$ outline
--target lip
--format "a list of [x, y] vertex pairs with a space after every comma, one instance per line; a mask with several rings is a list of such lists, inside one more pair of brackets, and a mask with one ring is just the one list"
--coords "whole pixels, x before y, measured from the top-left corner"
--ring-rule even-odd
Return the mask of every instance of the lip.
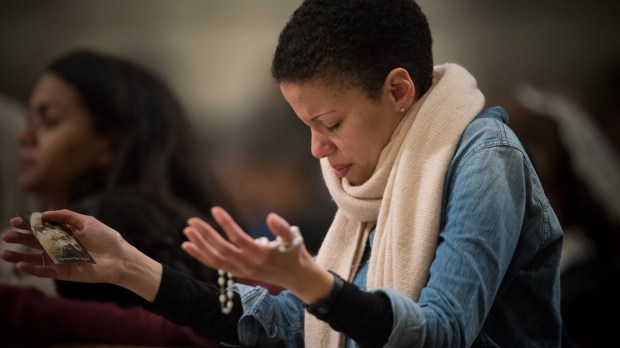
[[33, 166], [36, 162], [33, 157], [24, 156], [20, 156], [17, 164], [20, 172], [22, 172]]
[[351, 167], [351, 164], [346, 164], [348, 165], [335, 165], [331, 166], [333, 171], [336, 176], [342, 178], [346, 176]]

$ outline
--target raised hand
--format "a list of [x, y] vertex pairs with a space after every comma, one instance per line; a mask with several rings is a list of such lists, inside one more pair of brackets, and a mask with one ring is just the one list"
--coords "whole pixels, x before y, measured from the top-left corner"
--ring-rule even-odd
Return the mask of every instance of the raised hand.
[[224, 239], [213, 227], [203, 220], [198, 218], [192, 218], [188, 220], [188, 225], [184, 231], [189, 240], [182, 244], [182, 248], [195, 258], [207, 266], [229, 272], [235, 276], [273, 284], [290, 290], [303, 299], [314, 299], [316, 295], [315, 286], [308, 286], [309, 281], [318, 280], [315, 284], [320, 285], [319, 295], [328, 291], [333, 278], [328, 272], [315, 264], [313, 259], [306, 249], [304, 243], [293, 243], [295, 236], [291, 230], [289, 223], [277, 214], [272, 213], [267, 216], [267, 224], [272, 233], [283, 243], [291, 246], [283, 249], [274, 248], [266, 244], [258, 243], [243, 231], [227, 212], [219, 207], [214, 207], [211, 212], [215, 220], [226, 233], [228, 240]]

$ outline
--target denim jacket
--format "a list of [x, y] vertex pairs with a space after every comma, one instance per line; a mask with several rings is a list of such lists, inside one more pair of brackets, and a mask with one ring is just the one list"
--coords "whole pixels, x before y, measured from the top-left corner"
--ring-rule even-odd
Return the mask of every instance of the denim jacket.
[[[559, 263], [562, 240], [562, 229], [545, 195], [531, 162], [516, 136], [506, 125], [508, 117], [503, 108], [495, 107], [482, 111], [466, 128], [446, 174], [442, 204], [440, 239], [430, 271], [430, 278], [418, 302], [387, 288], [370, 289], [387, 294], [393, 308], [393, 329], [386, 347], [498, 347], [502, 346], [529, 347], [559, 347], [561, 343], [560, 287]], [[304, 347], [304, 311], [302, 302], [288, 291], [272, 297], [265, 288], [235, 285], [235, 290], [241, 294], [244, 313], [238, 324], [239, 341], [243, 346]], [[365, 291], [367, 256], [354, 277], [354, 283]], [[356, 347], [355, 342], [349, 339], [346, 347]]]

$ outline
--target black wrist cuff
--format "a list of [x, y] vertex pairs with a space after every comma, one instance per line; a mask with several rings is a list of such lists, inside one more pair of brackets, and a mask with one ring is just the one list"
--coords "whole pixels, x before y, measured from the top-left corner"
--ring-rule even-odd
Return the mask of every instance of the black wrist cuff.
[[332, 288], [328, 296], [311, 304], [304, 304], [304, 308], [311, 314], [316, 316], [317, 318], [321, 319], [328, 314], [333, 304], [338, 298], [342, 292], [345, 282], [340, 276], [333, 271], [329, 270], [330, 273], [334, 275], [334, 283]]

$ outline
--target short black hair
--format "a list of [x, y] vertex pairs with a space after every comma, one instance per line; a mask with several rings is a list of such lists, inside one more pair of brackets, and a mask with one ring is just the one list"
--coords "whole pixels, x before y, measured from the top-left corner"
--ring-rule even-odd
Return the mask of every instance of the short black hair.
[[369, 97], [376, 100], [388, 73], [395, 68], [401, 67], [408, 71], [414, 82], [417, 99], [428, 90], [432, 83], [433, 60], [432, 53], [432, 38], [427, 18], [417, 3], [411, 0], [305, 0], [293, 14], [281, 32], [272, 63], [272, 75], [277, 83], [302, 83], [317, 79], [339, 86], [348, 87], [358, 87], [365, 91]]

